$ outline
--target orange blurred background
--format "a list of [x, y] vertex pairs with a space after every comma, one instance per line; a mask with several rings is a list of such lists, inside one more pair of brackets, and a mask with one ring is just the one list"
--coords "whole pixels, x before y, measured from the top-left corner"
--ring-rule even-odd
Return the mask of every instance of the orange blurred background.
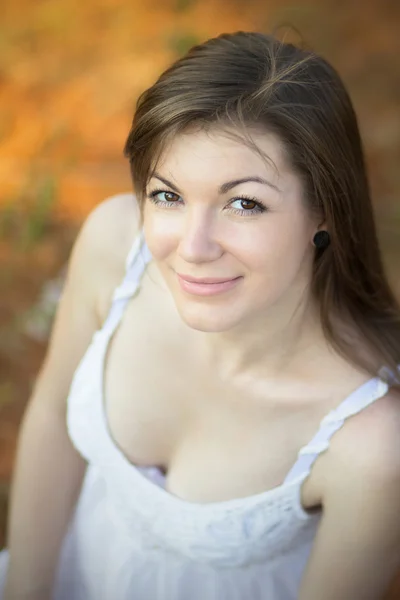
[[[106, 196], [131, 190], [129, 167], [122, 153], [138, 94], [152, 83], [160, 72], [192, 45], [227, 31], [248, 30], [269, 31], [278, 24], [294, 25], [309, 44], [337, 68], [349, 90], [355, 106], [364, 142], [380, 239], [390, 278], [396, 290], [400, 293], [400, 59], [400, 2], [396, 0], [245, 0], [84, 0], [12, 0], [2, 5], [0, 20], [0, 445], [0, 546], [4, 541], [7, 500], [19, 423], [37, 372], [42, 361], [62, 279], [62, 271], [82, 220]], [[296, 42], [294, 33], [280, 31], [288, 40]]]

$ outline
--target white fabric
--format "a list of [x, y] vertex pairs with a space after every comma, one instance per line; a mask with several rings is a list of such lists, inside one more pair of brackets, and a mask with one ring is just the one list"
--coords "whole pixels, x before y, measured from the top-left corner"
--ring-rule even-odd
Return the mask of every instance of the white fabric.
[[[386, 393], [388, 386], [378, 378], [372, 379], [347, 398], [321, 422], [320, 428], [310, 443], [299, 451], [298, 459], [282, 485], [259, 494], [229, 501], [201, 504], [184, 501], [164, 490], [165, 476], [156, 467], [139, 467], [131, 464], [114, 443], [109, 432], [104, 409], [103, 386], [103, 368], [109, 340], [119, 323], [127, 302], [139, 289], [141, 275], [151, 257], [142, 234], [134, 242], [127, 258], [125, 278], [115, 292], [111, 310], [102, 328], [96, 332], [73, 377], [68, 399], [67, 425], [72, 442], [89, 463], [80, 495], [61, 552], [53, 600], [295, 600], [321, 515], [306, 512], [300, 503], [300, 488], [318, 454], [328, 448], [331, 435], [340, 428], [347, 417], [358, 412]], [[7, 568], [8, 554], [5, 549], [0, 555], [0, 589]]]

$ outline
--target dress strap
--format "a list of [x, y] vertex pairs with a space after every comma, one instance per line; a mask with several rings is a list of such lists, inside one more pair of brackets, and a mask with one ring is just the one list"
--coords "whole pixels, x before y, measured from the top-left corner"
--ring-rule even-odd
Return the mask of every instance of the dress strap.
[[125, 274], [123, 279], [119, 286], [114, 290], [111, 307], [101, 331], [112, 335], [122, 316], [125, 306], [128, 301], [135, 293], [138, 288], [146, 266], [152, 257], [145, 241], [143, 230], [141, 230], [134, 240], [125, 261]]
[[390, 385], [378, 377], [374, 377], [365, 383], [343, 401], [339, 406], [328, 413], [322, 420], [316, 434], [307, 445], [306, 445], [299, 451], [297, 460], [285, 479], [285, 483], [297, 478], [301, 475], [306, 476], [310, 471], [311, 467], [318, 455], [328, 449], [332, 435], [341, 428], [347, 418], [359, 412], [387, 393]]
[[136, 259], [139, 251], [144, 242], [144, 233], [142, 228], [138, 235], [134, 239], [125, 261], [125, 272], [129, 271]]

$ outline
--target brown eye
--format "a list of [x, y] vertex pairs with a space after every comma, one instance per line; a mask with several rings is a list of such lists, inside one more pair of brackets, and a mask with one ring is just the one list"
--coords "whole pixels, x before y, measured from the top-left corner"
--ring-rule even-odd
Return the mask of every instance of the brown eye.
[[172, 197], [177, 196], [174, 193], [170, 192], [164, 192], [165, 196], [165, 199], [168, 201], [172, 201], [175, 199]]
[[253, 209], [257, 206], [256, 205], [255, 201], [243, 199], [242, 201], [241, 199], [241, 204], [244, 209], [252, 210]]
[[231, 201], [228, 207], [229, 211], [236, 215], [245, 216], [251, 216], [265, 212], [267, 208], [263, 203], [255, 199], [248, 197], [239, 197]]
[[[172, 207], [178, 204], [177, 199], [179, 199], [178, 195], [172, 192], [159, 189], [157, 189], [149, 193], [147, 197], [153, 204], [158, 206], [167, 208]], [[163, 195], [163, 199], [159, 197]]]

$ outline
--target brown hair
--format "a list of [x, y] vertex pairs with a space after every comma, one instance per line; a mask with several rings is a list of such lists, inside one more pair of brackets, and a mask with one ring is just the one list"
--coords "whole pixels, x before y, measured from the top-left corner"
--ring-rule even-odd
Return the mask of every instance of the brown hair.
[[[380, 367], [385, 366], [398, 378], [398, 366], [400, 362], [400, 309], [387, 281], [379, 249], [361, 140], [356, 116], [348, 93], [336, 70], [324, 59], [308, 49], [282, 42], [272, 35], [240, 31], [235, 33], [223, 34], [194, 47], [162, 73], [156, 82], [139, 96], [131, 129], [123, 153], [129, 159], [133, 183], [139, 206], [143, 206], [147, 184], [168, 142], [176, 135], [194, 126], [202, 128], [218, 127], [247, 144], [265, 158], [250, 136], [253, 125], [275, 134], [282, 143], [287, 161], [301, 179], [307, 207], [324, 219], [332, 241], [327, 249], [315, 251], [312, 292], [320, 308], [321, 322], [326, 336], [333, 347], [354, 364], [376, 376]], [[336, 327], [338, 317], [349, 326], [347, 335], [344, 329]], [[362, 345], [354, 344], [354, 331]]]

